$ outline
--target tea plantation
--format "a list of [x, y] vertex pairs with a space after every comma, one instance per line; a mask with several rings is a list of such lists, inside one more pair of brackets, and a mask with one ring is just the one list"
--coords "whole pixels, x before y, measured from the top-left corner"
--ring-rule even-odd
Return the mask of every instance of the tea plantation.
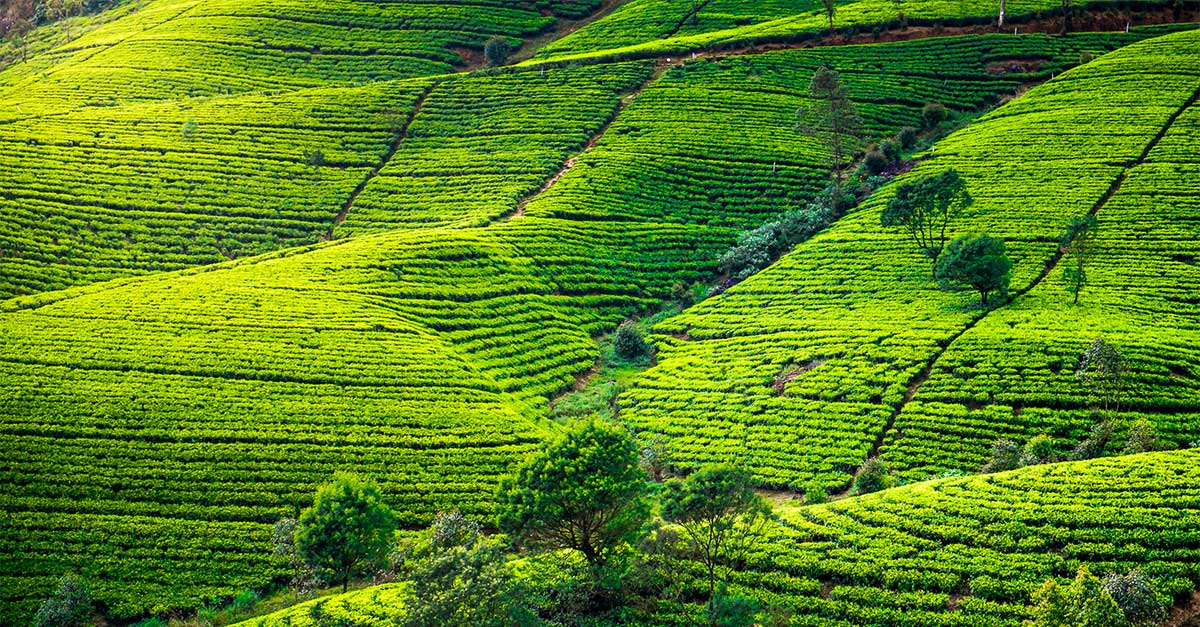
[[[404, 531], [422, 529], [440, 512], [457, 510], [494, 531], [500, 478], [571, 424], [551, 419], [554, 399], [595, 384], [608, 356], [604, 338], [624, 320], [660, 314], [647, 327], [654, 352], [608, 408], [641, 444], [662, 443], [673, 474], [711, 463], [738, 463], [777, 504], [766, 541], [734, 569], [731, 590], [790, 614], [790, 625], [1022, 625], [1034, 590], [1049, 576], [1065, 581], [1084, 563], [1101, 572], [1141, 568], [1164, 598], [1183, 603], [1200, 582], [1199, 458], [1187, 449], [1200, 439], [1199, 273], [1200, 30], [1188, 22], [1070, 35], [979, 33], [865, 45], [813, 46], [828, 20], [811, 2], [493, 0], [130, 0], [104, 12], [51, 20], [24, 34], [0, 13], [0, 337], [0, 624], [26, 626], [66, 572], [84, 580], [109, 626], [191, 613], [249, 591], [279, 590], [292, 571], [271, 545], [274, 522], [299, 513], [333, 472], [351, 470], [376, 482]], [[830, 147], [798, 129], [799, 112], [815, 106], [809, 83], [822, 66], [837, 70], [864, 125], [865, 145], [906, 132], [919, 139], [851, 209], [763, 270], [734, 285], [717, 262], [744, 232], [818, 198], [829, 181]], [[952, 168], [966, 179], [974, 204], [949, 230], [1003, 238], [1013, 265], [1010, 293], [984, 308], [974, 293], [945, 291], [930, 279], [930, 260], [879, 216], [899, 185]], [[999, 438], [1021, 444], [1045, 434], [1062, 458], [1094, 429], [1096, 398], [1075, 376], [1083, 350], [1100, 335], [1129, 359], [1115, 441], [1144, 417], [1167, 451], [1042, 465], [979, 476]], [[314, 599], [247, 622], [254, 627], [395, 624], [404, 617], [409, 584], [395, 583]], [[840, 2], [837, 27], [892, 27], [900, 10], [913, 25], [988, 23], [994, 3]], [[1096, 249], [1078, 305], [1067, 291], [1064, 224], [1084, 215], [1097, 219]], [[622, 624], [685, 625], [704, 594], [702, 565], [689, 561], [676, 573], [686, 590], [681, 608], [632, 609]], [[851, 480], [868, 459], [885, 462], [900, 486], [851, 496]], [[1020, 21], [1059, 4], [1017, 0], [1007, 10]], [[950, 119], [941, 126], [922, 114], [927, 103], [943, 104]], [[799, 492], [818, 487], [835, 500], [805, 506]], [[529, 61], [489, 60], [499, 47]]]

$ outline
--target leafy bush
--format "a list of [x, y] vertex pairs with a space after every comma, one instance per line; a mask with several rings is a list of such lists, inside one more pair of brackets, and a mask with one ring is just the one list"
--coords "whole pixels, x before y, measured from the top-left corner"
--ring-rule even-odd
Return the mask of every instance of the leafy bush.
[[819, 504], [828, 501], [828, 495], [824, 486], [818, 482], [812, 481], [807, 484], [804, 489], [805, 504]]
[[1167, 617], [1167, 607], [1158, 597], [1152, 583], [1140, 569], [1134, 569], [1126, 574], [1110, 573], [1102, 579], [1102, 587], [1113, 599], [1121, 609], [1130, 624], [1141, 627], [1158, 624]]
[[889, 158], [883, 151], [876, 149], [867, 152], [863, 159], [863, 165], [867, 172], [872, 175], [877, 175], [881, 173], [886, 169], [890, 162]]
[[484, 49], [484, 55], [488, 65], [494, 67], [503, 65], [507, 60], [508, 56], [511, 52], [511, 47], [507, 39], [498, 36], [490, 38], [485, 44]]
[[856, 494], [866, 494], [893, 487], [895, 483], [895, 479], [891, 474], [886, 464], [880, 458], [871, 458], [866, 461], [860, 469], [854, 480], [854, 490]]
[[1131, 426], [1127, 443], [1124, 452], [1130, 454], [1150, 452], [1160, 450], [1161, 446], [1159, 442], [1156, 429], [1153, 423], [1144, 417]]
[[56, 592], [44, 601], [37, 612], [35, 619], [35, 627], [80, 627], [88, 622], [94, 611], [91, 594], [88, 588], [74, 575], [65, 575], [60, 581]]
[[901, 147], [905, 149], [911, 148], [915, 145], [917, 138], [917, 129], [910, 126], [904, 126], [897, 134], [897, 138]]
[[613, 347], [617, 356], [623, 359], [630, 360], [640, 359], [649, 353], [649, 347], [640, 329], [632, 320], [626, 320], [619, 325], [614, 337]]
[[927, 127], [934, 127], [946, 120], [948, 115], [945, 106], [940, 103], [935, 102], [925, 103], [922, 109], [922, 117]]
[[999, 439], [992, 446], [990, 459], [983, 467], [981, 472], [986, 473], [1001, 472], [1020, 468], [1022, 451], [1018, 445], [1009, 439]]

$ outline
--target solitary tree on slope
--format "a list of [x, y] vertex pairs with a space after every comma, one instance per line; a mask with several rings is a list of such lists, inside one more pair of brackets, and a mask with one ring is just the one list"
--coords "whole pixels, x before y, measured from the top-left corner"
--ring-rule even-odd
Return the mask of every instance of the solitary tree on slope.
[[383, 503], [380, 492], [374, 485], [349, 474], [337, 473], [331, 481], [318, 489], [312, 506], [302, 512], [296, 528], [295, 545], [297, 551], [314, 570], [331, 580], [340, 582], [345, 593], [350, 578], [365, 574], [384, 561], [392, 542], [397, 523], [395, 516], [387, 505]]
[[933, 278], [938, 278], [937, 262], [946, 244], [948, 227], [953, 220], [965, 212], [974, 203], [965, 182], [955, 169], [949, 169], [937, 175], [925, 177], [912, 182], [901, 184], [882, 212], [880, 220], [883, 227], [899, 227], [933, 263]]
[[813, 102], [812, 106], [801, 108], [798, 112], [799, 121], [796, 127], [799, 132], [817, 139], [823, 144], [830, 158], [830, 173], [833, 189], [831, 208], [834, 214], [840, 214], [843, 182], [843, 168], [847, 159], [862, 147], [863, 122], [837, 72], [827, 65], [823, 65], [814, 73], [808, 88], [808, 96]]

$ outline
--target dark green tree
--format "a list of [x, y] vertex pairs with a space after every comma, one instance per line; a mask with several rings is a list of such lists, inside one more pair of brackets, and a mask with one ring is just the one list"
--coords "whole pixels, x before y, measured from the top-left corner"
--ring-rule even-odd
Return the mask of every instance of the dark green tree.
[[743, 469], [728, 465], [704, 466], [683, 480], [676, 479], [668, 482], [662, 496], [661, 513], [664, 520], [677, 524], [682, 528], [692, 554], [706, 569], [708, 588], [708, 607], [706, 614], [710, 619], [718, 615], [718, 583], [728, 582], [728, 573], [762, 538], [770, 513], [768, 504], [754, 492], [751, 475]]
[[1140, 569], [1135, 569], [1125, 574], [1109, 573], [1102, 581], [1102, 587], [1114, 600], [1123, 612], [1127, 621], [1135, 627], [1149, 627], [1160, 624], [1168, 617], [1167, 605], [1160, 600], [1149, 578]]
[[485, 59], [490, 67], [503, 66], [511, 52], [511, 46], [506, 38], [497, 36], [491, 38], [485, 43], [484, 50]]
[[484, 535], [479, 525], [456, 511], [437, 514], [431, 526], [405, 554], [404, 560], [412, 590], [405, 604], [406, 614], [400, 621], [400, 627], [439, 627], [445, 625], [467, 625], [475, 627], [506, 627], [538, 624], [537, 617], [523, 600], [526, 594], [513, 574], [499, 542]]
[[877, 457], [872, 457], [865, 462], [856, 475], [854, 481], [854, 492], [860, 495], [874, 492], [893, 487], [896, 479], [891, 475], [890, 470], [885, 463]]
[[936, 175], [899, 185], [881, 215], [881, 226], [889, 228], [900, 227], [923, 253], [933, 261], [934, 266], [933, 277], [937, 278], [937, 262], [945, 246], [948, 228], [951, 221], [966, 211], [973, 203], [965, 182], [955, 169], [949, 169]]
[[1120, 410], [1121, 397], [1125, 383], [1125, 376], [1129, 367], [1128, 362], [1121, 351], [1097, 336], [1081, 356], [1075, 375], [1077, 379], [1087, 385], [1091, 396], [1104, 419], [1111, 420]]
[[832, 39], [836, 34], [836, 31], [834, 21], [837, 9], [836, 4], [836, 0], [821, 0], [824, 12], [828, 19], [829, 25], [829, 35]]
[[615, 554], [635, 541], [650, 512], [645, 497], [648, 485], [644, 472], [639, 468], [639, 449], [626, 431], [614, 425], [592, 421], [572, 427], [561, 437], [545, 445], [518, 468], [516, 475], [502, 481], [499, 492], [499, 527], [521, 547], [544, 550], [571, 549], [581, 553], [598, 581], [603, 569]]
[[635, 360], [646, 356], [650, 350], [641, 331], [632, 320], [625, 320], [618, 327], [614, 335], [613, 344], [614, 351], [618, 357], [628, 360]]
[[1128, 623], [1121, 609], [1113, 598], [1102, 586], [1100, 580], [1089, 572], [1085, 564], [1080, 568], [1074, 581], [1068, 586], [1063, 586], [1052, 580], [1048, 580], [1034, 594], [1033, 620], [1026, 623], [1029, 627], [1127, 627]]
[[1078, 304], [1080, 295], [1086, 282], [1086, 266], [1092, 258], [1095, 250], [1094, 241], [1098, 222], [1094, 216], [1089, 215], [1081, 218], [1074, 218], [1068, 223], [1061, 241], [1061, 248], [1067, 257], [1068, 264], [1064, 265], [1063, 276], [1068, 285], [1068, 292], [1073, 293], [1073, 303]]
[[[843, 170], [846, 160], [862, 147], [863, 122], [837, 72], [827, 65], [821, 65], [813, 75], [808, 88], [808, 97], [815, 103], [798, 111], [799, 121], [796, 128], [800, 133], [816, 138], [824, 145], [830, 157], [830, 174], [833, 187], [831, 209], [836, 216], [842, 211]], [[826, 0], [831, 8], [833, 0]]]
[[76, 576], [68, 574], [62, 577], [55, 592], [42, 603], [35, 617], [35, 627], [81, 627], [88, 624], [94, 613], [93, 601], [90, 591]]
[[968, 286], [979, 292], [982, 304], [987, 305], [989, 294], [995, 292], [1006, 293], [1009, 283], [1012, 264], [1006, 255], [1003, 241], [986, 235], [975, 237], [964, 236], [957, 238], [946, 246], [944, 254], [940, 255], [935, 265], [939, 282], [944, 286]]
[[1021, 467], [1022, 450], [1014, 441], [1004, 438], [995, 441], [992, 446], [990, 460], [982, 467], [981, 472], [986, 473], [1002, 472], [1011, 470]]
[[329, 580], [340, 582], [345, 592], [351, 577], [363, 575], [383, 563], [391, 546], [397, 525], [396, 517], [384, 502], [377, 487], [351, 474], [337, 473], [332, 480], [317, 490], [312, 506], [301, 513], [295, 534], [296, 551], [314, 571]]

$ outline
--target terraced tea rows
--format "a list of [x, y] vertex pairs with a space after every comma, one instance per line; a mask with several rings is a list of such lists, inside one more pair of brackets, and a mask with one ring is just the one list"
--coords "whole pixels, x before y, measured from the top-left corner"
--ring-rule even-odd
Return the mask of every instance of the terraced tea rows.
[[0, 74], [0, 120], [81, 107], [149, 99], [155, 100], [268, 90], [291, 90], [307, 87], [355, 84], [445, 73], [468, 64], [464, 55], [480, 61], [486, 40], [500, 36], [514, 45], [553, 26], [555, 11], [573, 16], [590, 13], [599, 6], [598, 0], [521, 2], [374, 2], [370, 0], [338, 0], [316, 3], [300, 0], [154, 0], [125, 16], [103, 25], [24, 64], [14, 64]]
[[[744, 3], [715, 0], [680, 3], [669, 0], [632, 0], [612, 13], [542, 48], [528, 64], [557, 63], [657, 57], [780, 43], [798, 43], [829, 35], [829, 20], [821, 4], [784, 1], [755, 3], [751, 9]], [[942, 0], [916, 3], [888, 0], [850, 0], [836, 3], [835, 27], [841, 36], [901, 27], [901, 15], [909, 26], [984, 24], [995, 24], [997, 17], [997, 4], [983, 0]], [[1031, 16], [1058, 10], [1061, 4], [1045, 0], [1021, 0], [1007, 3], [1006, 20], [1018, 24]], [[1076, 7], [1103, 6], [1102, 2], [1079, 2]], [[1185, 19], [1196, 20], [1194, 14]]]
[[[759, 275], [661, 325], [659, 362], [620, 400], [622, 420], [640, 429], [669, 436], [674, 457], [685, 467], [711, 461], [747, 460], [765, 484], [796, 487], [815, 477], [829, 488], [841, 488], [881, 439], [898, 411], [896, 429], [907, 436], [907, 417], [914, 416], [913, 432], [884, 455], [912, 480], [947, 468], [976, 471], [992, 440], [1022, 425], [1031, 436], [1051, 414], [1055, 436], [1080, 435], [1091, 425], [1086, 407], [1060, 398], [1070, 412], [1019, 411], [1001, 427], [996, 417], [1045, 398], [1041, 380], [1050, 375], [1060, 390], [1074, 371], [1074, 360], [1094, 335], [1111, 333], [1117, 342], [1123, 329], [1138, 329], [1132, 405], [1148, 411], [1168, 407], [1179, 414], [1158, 424], [1172, 443], [1195, 438], [1195, 378], [1187, 331], [1195, 324], [1138, 305], [1106, 323], [1110, 308], [1079, 314], [1080, 325], [1043, 358], [1041, 344], [1065, 305], [1039, 311], [1032, 333], [1024, 334], [1034, 304], [1022, 300], [977, 324], [985, 312], [967, 306], [973, 298], [939, 291], [928, 278], [928, 263], [904, 238], [879, 228], [879, 215], [887, 190], [861, 211], [842, 220]], [[1005, 239], [1014, 262], [1013, 290], [1020, 291], [1033, 284], [1053, 254], [1066, 219], [1088, 213], [1163, 129], [1192, 132], [1174, 118], [1194, 96], [1200, 64], [1200, 35], [1184, 33], [1130, 46], [1033, 91], [944, 142], [910, 175], [915, 177], [953, 167], [962, 172], [977, 203], [972, 215], [954, 228], [954, 234], [986, 232]], [[1143, 210], [1124, 236], [1115, 227], [1105, 269], [1108, 284], [1136, 285], [1140, 282], [1129, 237], [1150, 251], [1171, 249], [1180, 237], [1191, 237], [1187, 221], [1171, 227], [1170, 214], [1147, 215]], [[904, 403], [913, 392], [923, 401], [922, 372], [936, 359], [929, 395], [972, 404], [1000, 403], [959, 422], [960, 409]], [[1069, 302], [1059, 286], [1046, 281], [1035, 293]], [[1057, 358], [1060, 374], [1028, 374], [1050, 368]], [[986, 337], [958, 351], [959, 340]], [[930, 450], [962, 450], [949, 459]], [[984, 375], [963, 386], [976, 370]], [[937, 357], [952, 342], [944, 362]], [[1051, 327], [1039, 335], [1037, 324]]]
[[[537, 189], [568, 155], [581, 147], [615, 110], [619, 92], [642, 82], [650, 69], [642, 65], [617, 65], [546, 73], [530, 72], [500, 77], [464, 76], [435, 84], [420, 80], [386, 83], [360, 88], [306, 90], [286, 95], [210, 99], [186, 104], [158, 103], [96, 109], [0, 125], [0, 166], [12, 173], [0, 193], [0, 204], [11, 218], [0, 229], [0, 297], [36, 292], [122, 276], [216, 262], [314, 242], [326, 236], [353, 202], [356, 210], [350, 224], [369, 223], [374, 212], [385, 212], [407, 226], [481, 219], [513, 208], [518, 198]], [[358, 194], [360, 187], [384, 161], [389, 165]]]
[[[735, 573], [730, 591], [792, 611], [790, 624], [811, 627], [848, 627], [860, 625], [1018, 627], [1029, 614], [1029, 594], [1047, 578], [1070, 579], [1082, 563], [1098, 574], [1139, 568], [1151, 577], [1158, 591], [1169, 596], [1187, 595], [1200, 581], [1196, 558], [1200, 550], [1200, 455], [1188, 450], [1029, 468], [1003, 474], [935, 481], [817, 506], [784, 506], [762, 549], [747, 561], [747, 569]], [[366, 624], [403, 615], [403, 594], [391, 585], [318, 601], [239, 624], [254, 627], [308, 626], [313, 606], [327, 607], [329, 616], [359, 616]], [[641, 615], [622, 624], [689, 625], [664, 602], [656, 615]], [[702, 566], [691, 563], [674, 574], [702, 588]]]

